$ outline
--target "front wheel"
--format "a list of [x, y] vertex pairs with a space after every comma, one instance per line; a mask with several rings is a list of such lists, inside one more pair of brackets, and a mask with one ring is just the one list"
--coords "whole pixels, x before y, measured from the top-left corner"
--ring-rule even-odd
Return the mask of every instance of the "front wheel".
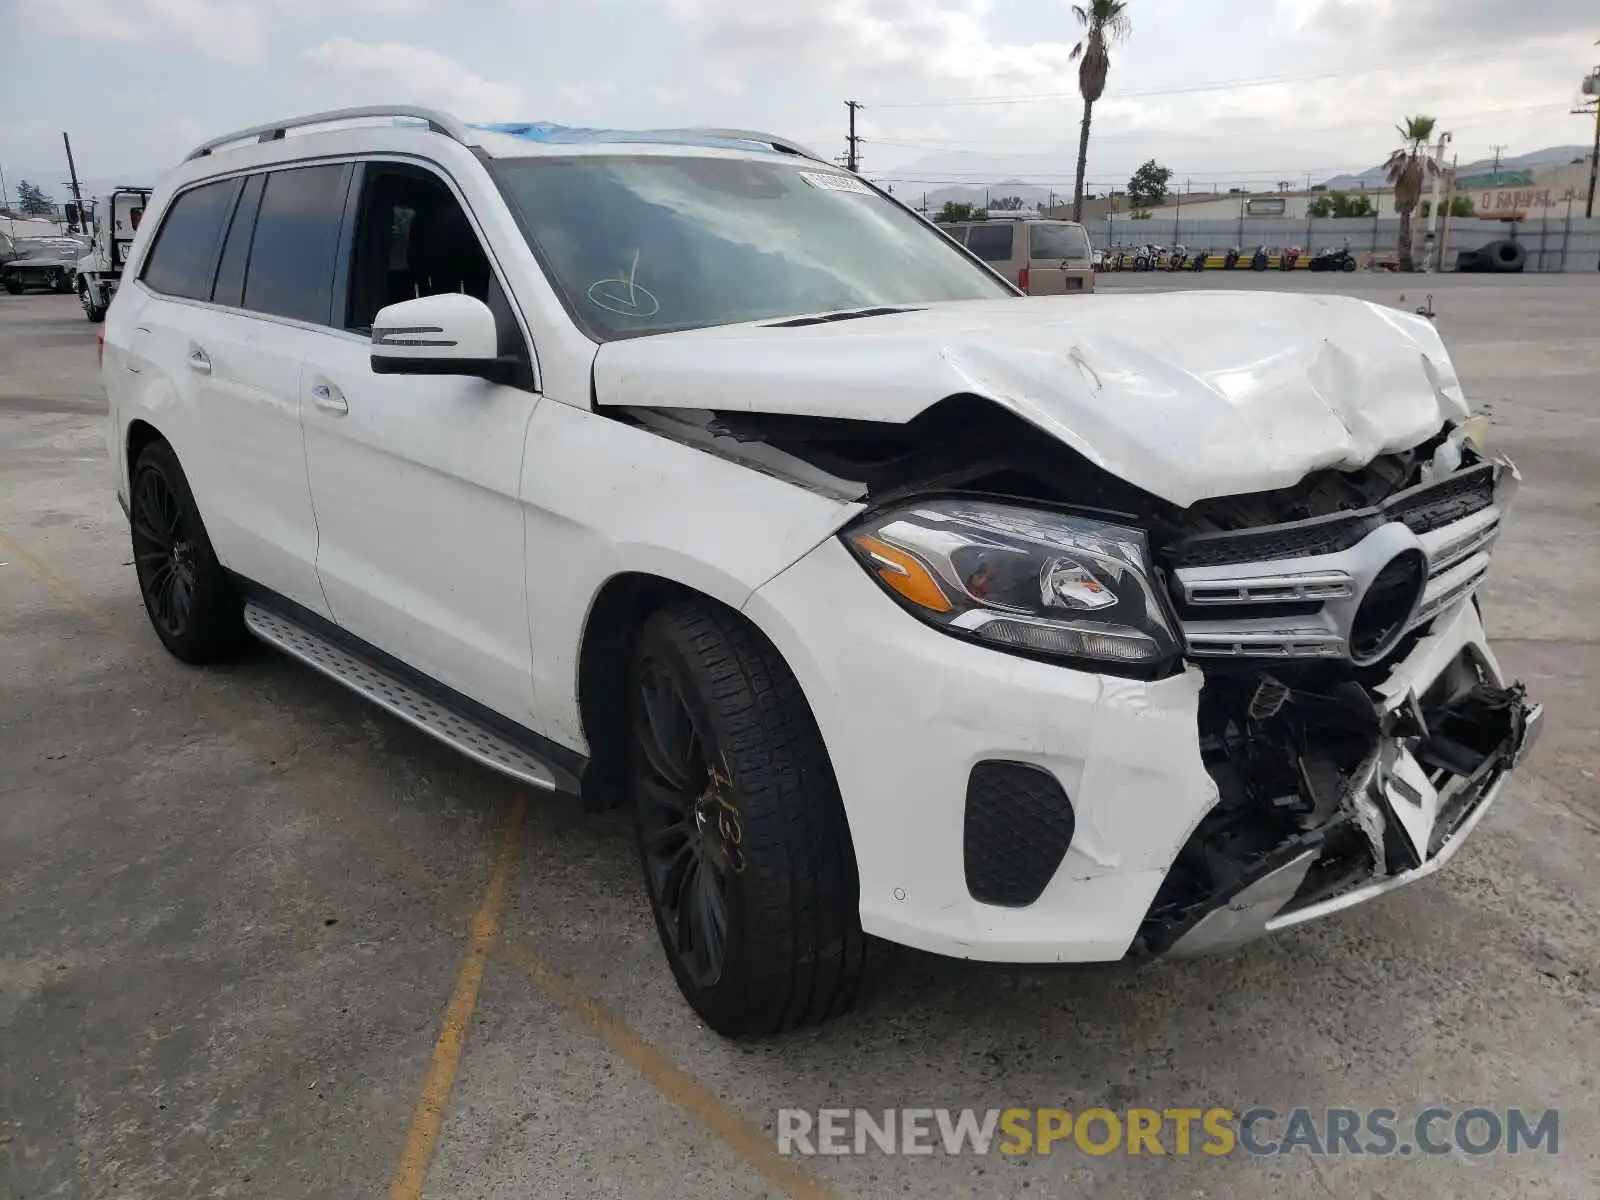
[[1342, 272], [1351, 273], [1357, 271], [1357, 263], [1355, 259], [1351, 257], [1347, 257], [1343, 261], [1341, 268]]
[[737, 614], [708, 602], [689, 602], [661, 610], [646, 622], [634, 647], [631, 676], [631, 783], [638, 845], [657, 928], [674, 977], [685, 998], [709, 1027], [726, 1036], [772, 1034], [826, 1020], [854, 1006], [866, 970], [867, 941], [859, 926], [857, 874], [849, 832], [833, 771], [815, 722], [797, 683], [776, 650]]
[[142, 449], [131, 477], [131, 534], [136, 573], [147, 614], [160, 640], [179, 660], [198, 665], [226, 658], [244, 641], [243, 602], [214, 552], [177, 456], [165, 441], [155, 441]]
[[24, 289], [21, 279], [11, 276], [7, 276], [4, 280], [3, 286], [5, 291], [11, 295], [20, 295]]

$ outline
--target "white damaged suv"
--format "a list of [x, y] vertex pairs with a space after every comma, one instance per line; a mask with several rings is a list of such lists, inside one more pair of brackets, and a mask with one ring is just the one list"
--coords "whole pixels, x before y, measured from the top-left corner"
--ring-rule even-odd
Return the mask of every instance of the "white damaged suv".
[[539, 125], [470, 126], [423, 109], [318, 114], [227, 136], [198, 148], [153, 196], [103, 331], [111, 449], [148, 615], [165, 646], [191, 664], [230, 654], [252, 633], [492, 768], [633, 815], [647, 891], [673, 975], [695, 1011], [723, 1034], [764, 1034], [828, 1018], [853, 1004], [873, 937], [958, 957], [1036, 964], [1213, 951], [1348, 908], [1434, 872], [1460, 848], [1538, 732], [1540, 710], [1500, 674], [1475, 599], [1518, 476], [1485, 448], [1443, 344], [1429, 321], [1347, 297], [1219, 292], [1029, 299], [893, 198], [784, 139], [737, 130], [594, 131]]

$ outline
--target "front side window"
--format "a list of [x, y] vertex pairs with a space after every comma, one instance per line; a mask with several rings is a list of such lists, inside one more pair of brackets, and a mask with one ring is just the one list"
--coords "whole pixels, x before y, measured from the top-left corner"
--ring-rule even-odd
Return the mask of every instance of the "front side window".
[[966, 245], [973, 254], [987, 262], [1004, 263], [1011, 259], [1015, 226], [1010, 223], [980, 224], [972, 226], [967, 238]]
[[365, 168], [355, 231], [349, 293], [341, 326], [367, 333], [377, 312], [388, 305], [424, 296], [453, 292], [472, 296], [494, 306], [498, 289], [492, 287], [489, 261], [467, 216], [447, 185], [429, 172], [409, 165], [374, 163]]
[[964, 256], [931, 226], [844, 172], [806, 162], [670, 156], [498, 159], [494, 172], [558, 290], [582, 328], [600, 340], [849, 309], [1011, 296], [1015, 293]]
[[199, 186], [182, 193], [173, 201], [159, 230], [143, 271], [142, 280], [153, 290], [166, 295], [199, 300], [209, 300], [217, 245], [234, 194], [235, 180], [224, 180]]
[[250, 310], [325, 325], [331, 320], [333, 273], [349, 169], [341, 164], [275, 170], [268, 175], [255, 225], [243, 291], [243, 306]]

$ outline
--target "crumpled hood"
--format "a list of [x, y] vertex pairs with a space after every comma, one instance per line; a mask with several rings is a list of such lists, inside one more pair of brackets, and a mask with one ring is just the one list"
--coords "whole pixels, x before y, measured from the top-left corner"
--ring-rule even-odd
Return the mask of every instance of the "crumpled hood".
[[903, 423], [948, 396], [970, 392], [1009, 409], [1118, 477], [1182, 507], [1209, 498], [1289, 487], [1315, 469], [1360, 467], [1381, 453], [1411, 447], [1469, 410], [1438, 333], [1426, 319], [1349, 296], [1210, 291], [1008, 299], [937, 304], [915, 311], [793, 327], [744, 324], [605, 343], [594, 361], [599, 404], [820, 416]]

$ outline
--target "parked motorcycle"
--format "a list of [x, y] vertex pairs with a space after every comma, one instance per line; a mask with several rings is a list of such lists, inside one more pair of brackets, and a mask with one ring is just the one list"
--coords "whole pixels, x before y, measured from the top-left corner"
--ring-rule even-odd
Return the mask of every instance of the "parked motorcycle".
[[1188, 250], [1183, 245], [1175, 245], [1171, 251], [1166, 264], [1166, 271], [1171, 272], [1176, 272], [1182, 269], [1188, 260], [1189, 254]]
[[1269, 249], [1264, 245], [1259, 245], [1252, 255], [1251, 266], [1252, 271], [1264, 272], [1269, 269]]
[[1224, 256], [1223, 269], [1230, 271], [1236, 269], [1242, 255], [1241, 249], [1237, 246], [1233, 246], [1228, 249]]
[[1313, 254], [1308, 263], [1308, 268], [1312, 271], [1330, 271], [1353, 272], [1358, 268], [1356, 256], [1351, 252], [1348, 245], [1335, 248], [1326, 248]]
[[1114, 247], [1110, 253], [1107, 266], [1109, 270], [1120, 272], [1124, 269], [1126, 256], [1124, 248], [1119, 244]]
[[1283, 251], [1280, 260], [1280, 269], [1284, 271], [1290, 271], [1296, 268], [1302, 250], [1297, 246], [1290, 246]]
[[1197, 272], [1205, 270], [1207, 265], [1209, 254], [1207, 250], [1201, 250], [1194, 253], [1190, 266], [1191, 270]]
[[1136, 249], [1133, 260], [1133, 271], [1148, 271], [1154, 268], [1158, 255], [1158, 249], [1149, 243]]

